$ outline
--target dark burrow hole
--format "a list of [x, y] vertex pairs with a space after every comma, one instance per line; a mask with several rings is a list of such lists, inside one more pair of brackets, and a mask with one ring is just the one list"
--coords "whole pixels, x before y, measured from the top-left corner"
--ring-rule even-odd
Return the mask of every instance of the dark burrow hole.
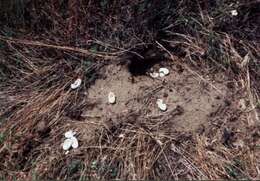
[[140, 57], [136, 55], [132, 55], [128, 56], [127, 61], [127, 66], [128, 70], [132, 76], [137, 76], [146, 75], [149, 71], [154, 65], [159, 64], [166, 60], [162, 52], [158, 51], [158, 49], [149, 47], [149, 48], [146, 49], [138, 53], [138, 54], [142, 56], [143, 58]]
[[129, 64], [128, 65], [128, 69], [132, 76], [135, 76], [146, 75], [146, 74], [149, 70], [151, 68], [156, 64], [160, 63], [162, 60], [154, 58], [151, 58], [147, 59], [134, 59], [130, 60]]

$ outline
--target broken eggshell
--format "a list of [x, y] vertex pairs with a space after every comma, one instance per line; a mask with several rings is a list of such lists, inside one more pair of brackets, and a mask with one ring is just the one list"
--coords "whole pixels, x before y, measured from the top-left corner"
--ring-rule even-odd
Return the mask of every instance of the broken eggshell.
[[108, 101], [110, 104], [114, 104], [116, 101], [116, 97], [114, 93], [113, 92], [109, 92], [108, 97]]
[[82, 83], [82, 79], [78, 78], [79, 79], [76, 79], [74, 83], [71, 84], [71, 89], [75, 89], [79, 87], [80, 87], [81, 83]]
[[237, 16], [238, 15], [238, 11], [236, 10], [231, 10], [231, 15], [233, 16]]
[[66, 138], [71, 138], [75, 136], [73, 135], [77, 134], [71, 130], [70, 130], [66, 132], [65, 135]]
[[166, 68], [161, 68], [160, 67], [159, 72], [160, 77], [163, 77], [169, 74], [169, 70]]
[[73, 140], [72, 141], [72, 146], [71, 144], [72, 148], [76, 149], [74, 148], [78, 148], [79, 144], [77, 138], [75, 137], [73, 137], [69, 139]]
[[158, 106], [158, 108], [162, 111], [166, 111], [167, 110], [167, 106], [164, 102], [163, 104], [163, 100], [161, 99], [157, 99], [157, 102], [156, 102]]
[[159, 77], [159, 73], [155, 72], [153, 72], [149, 74], [152, 78], [156, 78]]
[[158, 104], [159, 103], [163, 103], [163, 100], [161, 99], [157, 99], [156, 103]]
[[77, 133], [75, 132], [74, 132], [71, 130], [70, 130], [68, 131], [63, 135], [67, 138], [66, 139], [63, 143], [62, 148], [63, 146], [63, 150], [68, 151], [71, 147], [74, 148], [78, 148], [79, 144], [77, 138], [73, 136]]
[[73, 140], [69, 138], [65, 140], [63, 144], [63, 150], [67, 151], [68, 150], [69, 150], [73, 143]]
[[161, 111], [166, 111], [167, 109], [167, 105], [163, 103], [159, 103], [158, 106]]
[[166, 75], [164, 73], [160, 72], [159, 75], [160, 77], [164, 77]]

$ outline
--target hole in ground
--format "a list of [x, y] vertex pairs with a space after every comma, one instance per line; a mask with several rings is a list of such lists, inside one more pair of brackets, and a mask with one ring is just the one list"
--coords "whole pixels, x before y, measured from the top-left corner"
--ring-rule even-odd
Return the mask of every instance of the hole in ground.
[[128, 71], [130, 72], [132, 76], [137, 76], [146, 75], [146, 74], [149, 70], [151, 68], [156, 64], [160, 63], [163, 59], [154, 57], [153, 58], [139, 59], [141, 58], [137, 59], [131, 59], [128, 65]]

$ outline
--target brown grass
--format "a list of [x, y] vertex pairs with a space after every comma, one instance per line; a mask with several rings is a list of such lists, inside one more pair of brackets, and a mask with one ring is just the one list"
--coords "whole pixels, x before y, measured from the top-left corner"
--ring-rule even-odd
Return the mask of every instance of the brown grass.
[[[240, 2], [231, 9], [229, 1], [220, 1], [219, 5], [198, 1], [140, 1], [134, 0], [128, 3], [118, 0], [110, 3], [106, 1], [102, 3], [87, 1], [68, 1], [68, 4], [57, 1], [41, 1], [34, 3], [29, 0], [25, 12], [30, 12], [30, 17], [21, 24], [12, 24], [3, 16], [2, 27], [8, 26], [16, 33], [11, 38], [6, 31], [0, 29], [0, 177], [10, 180], [15, 178], [22, 179], [127, 179], [135, 180], [158, 179], [249, 179], [256, 180], [260, 178], [259, 135], [260, 54], [258, 13], [255, 8], [260, 2]], [[224, 72], [231, 80], [237, 82], [233, 85], [234, 97], [230, 97], [231, 107], [223, 106], [214, 118], [210, 119], [203, 132], [181, 132], [169, 130], [170, 121], [182, 111], [177, 109], [159, 117], [142, 116], [138, 111], [124, 113], [104, 122], [81, 122], [81, 112], [96, 104], [85, 98], [89, 87], [102, 75], [101, 68], [125, 56], [144, 58], [147, 48], [153, 47], [157, 52], [166, 51], [169, 55], [169, 59], [193, 72], [195, 77], [207, 81], [203, 78], [204, 72]], [[65, 156], [60, 147], [64, 132], [74, 128], [79, 134], [82, 130], [90, 132], [77, 135], [80, 141], [80, 148]], [[249, 101], [249, 107], [245, 112], [234, 108], [240, 96]], [[82, 78], [84, 83], [79, 90], [72, 90], [68, 87], [78, 77]], [[239, 13], [238, 17], [232, 17], [228, 12], [234, 8], [238, 9]]]

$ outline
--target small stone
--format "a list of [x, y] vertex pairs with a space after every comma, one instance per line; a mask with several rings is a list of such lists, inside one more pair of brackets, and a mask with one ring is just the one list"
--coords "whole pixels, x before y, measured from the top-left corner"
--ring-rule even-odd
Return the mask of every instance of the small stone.
[[114, 93], [113, 92], [109, 92], [108, 97], [108, 101], [110, 104], [114, 104], [116, 101], [116, 97]]
[[78, 78], [79, 79], [76, 79], [74, 83], [71, 84], [71, 89], [75, 89], [79, 87], [80, 87], [81, 83], [82, 83], [82, 79]]

